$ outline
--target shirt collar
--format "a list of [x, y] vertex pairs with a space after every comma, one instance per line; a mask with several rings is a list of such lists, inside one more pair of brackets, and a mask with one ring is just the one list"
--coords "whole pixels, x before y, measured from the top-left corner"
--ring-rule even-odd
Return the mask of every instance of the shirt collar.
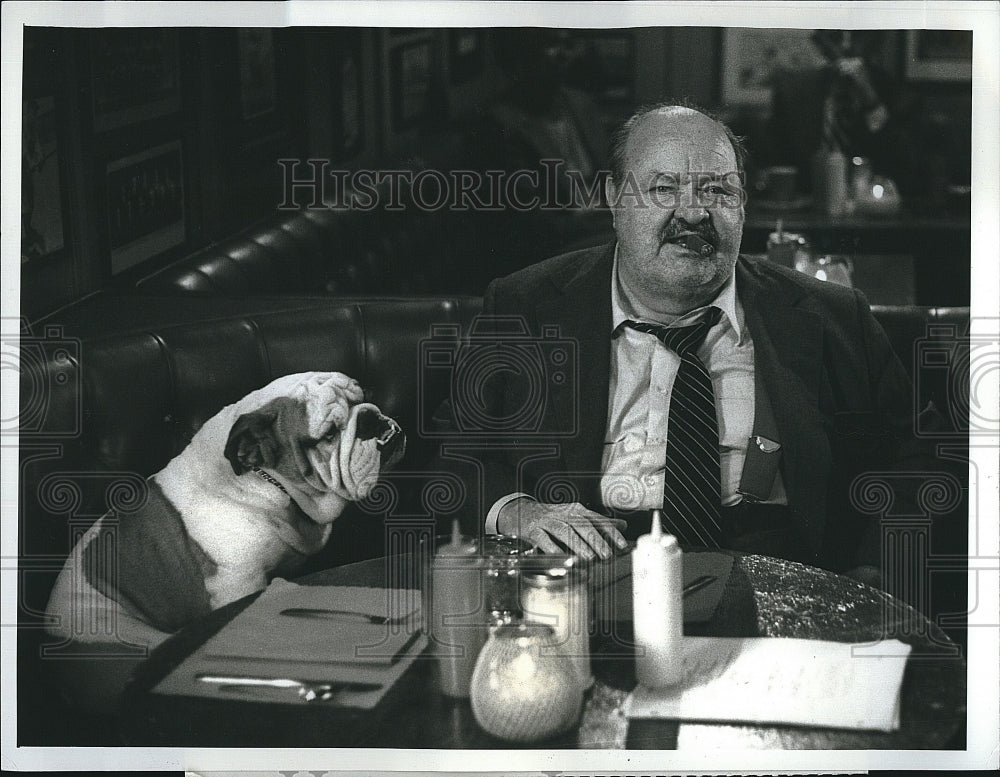
[[735, 271], [730, 277], [712, 301], [683, 315], [667, 319], [650, 311], [643, 310], [635, 301], [629, 298], [619, 282], [619, 247], [616, 243], [614, 253], [612, 285], [611, 283], [612, 333], [626, 320], [644, 321], [669, 326], [689, 325], [699, 318], [708, 307], [718, 307], [729, 322], [737, 336], [738, 342], [743, 343], [743, 310], [736, 291]]

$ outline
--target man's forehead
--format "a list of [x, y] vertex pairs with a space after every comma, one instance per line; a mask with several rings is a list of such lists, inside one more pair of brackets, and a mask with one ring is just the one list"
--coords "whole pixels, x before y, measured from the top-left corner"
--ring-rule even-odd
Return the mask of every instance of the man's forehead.
[[633, 129], [627, 142], [626, 156], [637, 173], [655, 172], [679, 174], [699, 171], [720, 172], [736, 171], [737, 165], [736, 155], [731, 143], [722, 127], [715, 121], [697, 112], [657, 112], [643, 117]]

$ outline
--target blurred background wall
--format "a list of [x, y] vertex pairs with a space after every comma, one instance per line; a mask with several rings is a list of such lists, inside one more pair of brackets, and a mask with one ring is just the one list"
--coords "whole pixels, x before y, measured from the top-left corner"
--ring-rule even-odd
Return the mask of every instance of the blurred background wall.
[[[583, 166], [595, 173], [605, 167], [604, 144], [611, 128], [642, 102], [683, 98], [714, 110], [747, 139], [749, 208], [744, 252], [761, 253], [775, 224], [807, 234], [815, 251], [902, 258], [902, 262], [869, 262], [861, 272], [890, 278], [874, 292], [889, 301], [968, 305], [971, 102], [971, 32], [893, 30], [855, 33], [684, 27], [615, 30], [385, 29], [89, 29], [25, 28], [22, 177], [22, 314], [32, 320], [97, 292], [129, 288], [134, 281], [273, 214], [285, 195], [286, 172], [278, 160], [325, 159], [336, 169], [525, 165], [564, 129]], [[847, 214], [824, 212], [810, 167], [829, 130], [823, 110], [838, 99], [847, 163], [863, 159], [865, 176], [880, 176], [897, 200], [871, 203]], [[542, 257], [537, 252], [597, 239], [611, 228], [599, 206], [586, 218], [539, 225], [524, 242], [500, 258], [468, 257], [477, 269], [458, 281], [452, 273], [418, 290], [480, 292], [488, 277]], [[844, 95], [842, 62], [860, 60], [870, 89]], [[875, 132], [864, 129], [871, 116], [884, 119]]]

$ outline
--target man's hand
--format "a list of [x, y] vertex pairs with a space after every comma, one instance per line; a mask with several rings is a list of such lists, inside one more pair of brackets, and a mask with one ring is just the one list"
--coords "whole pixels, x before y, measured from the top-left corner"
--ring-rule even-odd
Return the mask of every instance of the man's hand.
[[556, 541], [580, 557], [590, 559], [596, 555], [608, 559], [614, 552], [612, 545], [622, 550], [628, 545], [620, 530], [625, 528], [626, 524], [624, 520], [609, 518], [584, 507], [580, 503], [562, 504], [543, 503], [525, 498], [520, 498], [510, 502], [503, 507], [498, 517], [497, 528], [503, 534], [514, 534], [530, 542], [547, 554], [565, 552]]

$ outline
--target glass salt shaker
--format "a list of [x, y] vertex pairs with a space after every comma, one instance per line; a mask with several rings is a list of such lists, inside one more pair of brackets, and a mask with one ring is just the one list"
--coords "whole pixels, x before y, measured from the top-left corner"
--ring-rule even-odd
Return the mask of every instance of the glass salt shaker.
[[509, 741], [522, 742], [536, 742], [568, 730], [579, 719], [583, 695], [577, 681], [577, 671], [569, 657], [565, 655], [551, 627], [537, 624], [512, 623], [496, 627], [479, 655], [471, 681], [470, 698], [473, 714], [478, 724], [490, 734]]
[[593, 682], [590, 666], [588, 573], [577, 557], [540, 554], [529, 560], [525, 559], [521, 566], [521, 603], [525, 622], [549, 625], [553, 628], [556, 641], [575, 666], [581, 690], [588, 688]]

